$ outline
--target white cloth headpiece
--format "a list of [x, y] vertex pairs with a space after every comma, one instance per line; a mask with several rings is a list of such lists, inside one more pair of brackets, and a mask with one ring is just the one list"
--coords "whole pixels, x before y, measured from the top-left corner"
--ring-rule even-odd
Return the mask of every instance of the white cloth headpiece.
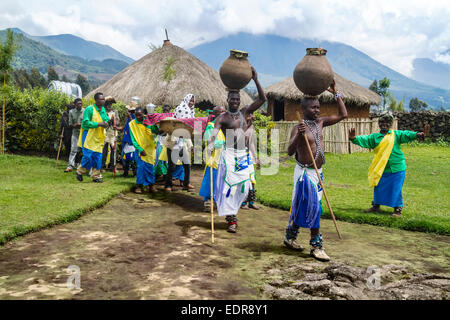
[[177, 118], [194, 118], [195, 116], [194, 105], [191, 109], [189, 106], [189, 102], [193, 97], [195, 102], [195, 97], [193, 94], [189, 94], [187, 95], [186, 95], [182, 102], [175, 108], [174, 113], [174, 117]]

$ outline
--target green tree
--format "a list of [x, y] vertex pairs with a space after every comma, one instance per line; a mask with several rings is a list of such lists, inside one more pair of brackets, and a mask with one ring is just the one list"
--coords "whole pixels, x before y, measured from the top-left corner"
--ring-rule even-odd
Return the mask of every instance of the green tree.
[[385, 77], [379, 81], [378, 84], [378, 90], [379, 94], [383, 97], [383, 109], [385, 109], [387, 101], [387, 98], [390, 93], [389, 89], [388, 91], [390, 84], [390, 80], [387, 78]]
[[369, 87], [369, 91], [370, 90], [378, 94], [379, 94], [378, 87], [378, 83], [376, 79], [375, 79]]
[[65, 82], [69, 82], [71, 81], [67, 78], [66, 74], [65, 76], [64, 74], [61, 80], [61, 81]]
[[88, 80], [87, 79], [87, 78], [80, 74], [78, 74], [75, 82], [79, 85], [82, 91], [83, 95], [83, 96], [87, 94], [90, 90], [90, 85]]
[[29, 78], [29, 75], [26, 69], [14, 69], [12, 73], [12, 78], [14, 85], [22, 89], [28, 88], [32, 87], [31, 86]]
[[404, 111], [404, 97], [402, 100], [398, 101], [397, 100], [392, 94], [389, 90], [387, 95], [388, 105], [388, 110], [395, 112], [400, 112]]
[[34, 87], [39, 87], [43, 88], [47, 87], [47, 82], [43, 75], [41, 74], [37, 68], [32, 68], [30, 71], [28, 78], [30, 83], [31, 87], [36, 88]]
[[383, 110], [386, 110], [386, 104], [388, 104], [389, 98], [389, 97], [393, 97], [392, 96], [389, 90], [388, 91], [390, 85], [390, 81], [388, 78], [384, 77], [384, 78], [378, 81], [375, 79], [369, 87], [370, 90], [382, 96], [382, 104]]
[[13, 32], [8, 28], [5, 41], [3, 43], [0, 38], [0, 70], [1, 74], [0, 77], [1, 83], [4, 83], [4, 78], [7, 77], [7, 73], [12, 70], [11, 63], [16, 53], [19, 48], [18, 42], [21, 38], [21, 35], [15, 36]]
[[425, 102], [420, 100], [416, 97], [417, 98], [412, 98], [409, 103], [409, 108], [411, 112], [419, 112], [424, 111], [428, 108], [428, 104]]
[[47, 75], [48, 82], [50, 82], [54, 80], [59, 80], [59, 76], [53, 67], [49, 66], [51, 67], [48, 68]]

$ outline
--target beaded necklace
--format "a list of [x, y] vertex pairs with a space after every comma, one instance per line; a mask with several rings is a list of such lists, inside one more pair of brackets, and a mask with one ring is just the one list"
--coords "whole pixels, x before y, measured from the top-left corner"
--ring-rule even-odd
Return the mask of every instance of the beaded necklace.
[[[321, 146], [321, 140], [320, 129], [318, 124], [317, 121], [313, 120], [304, 120], [305, 123], [308, 127], [312, 133], [314, 137], [316, 145], [316, 153], [314, 159], [316, 162], [320, 153], [321, 156], [324, 164], [326, 163], [324, 153]], [[314, 132], [312, 125], [313, 124], [314, 124], [316, 128], [316, 132]], [[309, 165], [308, 166], [308, 167], [312, 165], [313, 164]]]

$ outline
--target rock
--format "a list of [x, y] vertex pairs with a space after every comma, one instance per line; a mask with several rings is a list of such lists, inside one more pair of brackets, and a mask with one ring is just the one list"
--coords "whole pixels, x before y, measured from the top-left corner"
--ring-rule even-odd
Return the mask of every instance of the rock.
[[286, 283], [282, 280], [276, 279], [278, 280], [274, 280], [270, 282], [270, 284], [271, 286], [280, 287], [284, 285]]
[[357, 300], [366, 300], [370, 298], [365, 294], [363, 289], [350, 286], [346, 288], [338, 287], [333, 285], [330, 289], [329, 293], [330, 297], [336, 299]]
[[327, 273], [329, 279], [337, 281], [342, 281], [346, 282], [350, 281], [352, 283], [359, 281], [365, 281], [365, 273], [363, 273], [362, 269], [341, 264], [339, 265], [334, 264], [326, 268], [325, 270]]
[[264, 285], [262, 289], [263, 293], [269, 296], [272, 296], [276, 289], [276, 288], [270, 285]]
[[450, 292], [450, 280], [446, 279], [428, 279], [430, 280], [425, 280], [421, 282], [424, 285], [433, 288], [437, 289], [441, 289], [445, 291]]
[[312, 295], [319, 296], [323, 296], [329, 292], [332, 285], [332, 281], [325, 279], [324, 280], [316, 281], [299, 281], [292, 284], [292, 288], [293, 287], [303, 292]]
[[279, 275], [281, 272], [281, 270], [277, 269], [271, 269], [267, 271], [268, 274], [273, 275]]
[[298, 298], [303, 297], [308, 297], [305, 295], [300, 291], [296, 290], [292, 288], [278, 288], [272, 293], [273, 298], [283, 300], [301, 300]]
[[318, 281], [327, 279], [328, 275], [327, 273], [322, 273], [318, 274], [312, 273], [308, 273], [310, 274], [306, 274], [304, 278], [301, 280], [306, 281]]

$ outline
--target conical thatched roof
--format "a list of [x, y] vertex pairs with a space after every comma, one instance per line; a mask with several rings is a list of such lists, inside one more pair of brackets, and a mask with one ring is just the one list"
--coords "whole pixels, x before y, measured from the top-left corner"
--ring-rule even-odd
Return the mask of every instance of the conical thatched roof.
[[[196, 105], [204, 101], [208, 101], [214, 105], [227, 106], [227, 91], [221, 80], [218, 72], [185, 50], [166, 41], [167, 43], [161, 48], [155, 50], [126, 68], [98, 88], [89, 93], [91, 97], [97, 92], [102, 92], [105, 96], [109, 95], [128, 104], [132, 96], [138, 96], [144, 106], [149, 103], [159, 105], [166, 104], [177, 106], [188, 93], [193, 93], [196, 97]], [[244, 106], [252, 103], [250, 96], [245, 92], [241, 90], [241, 105]]]
[[[345, 103], [351, 103], [360, 106], [369, 104], [372, 105], [377, 105], [381, 103], [381, 97], [372, 91], [348, 80], [335, 73], [336, 86], [342, 97]], [[296, 86], [292, 77], [290, 77], [265, 89], [266, 94], [268, 98], [273, 98], [278, 99], [283, 98], [291, 100], [301, 100], [304, 95]], [[319, 100], [324, 103], [335, 101], [334, 97], [330, 92], [326, 91], [319, 96]]]

